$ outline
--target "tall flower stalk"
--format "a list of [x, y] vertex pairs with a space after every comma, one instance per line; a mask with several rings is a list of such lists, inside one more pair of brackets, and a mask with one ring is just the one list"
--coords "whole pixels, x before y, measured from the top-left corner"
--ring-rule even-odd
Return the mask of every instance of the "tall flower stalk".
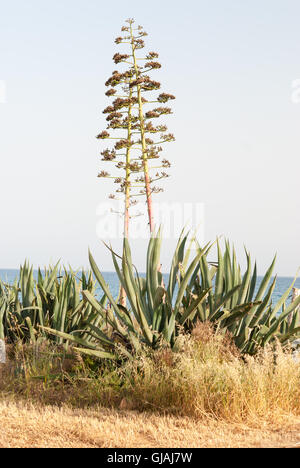
[[[133, 102], [132, 91], [129, 86], [132, 80], [130, 74], [121, 74], [114, 72], [105, 85], [112, 87], [106, 93], [107, 96], [112, 96], [116, 97], [112, 106], [109, 106], [102, 112], [108, 115], [106, 119], [108, 122], [107, 129], [123, 129], [127, 131], [127, 139], [122, 139], [113, 137], [105, 130], [96, 137], [103, 140], [105, 139], [117, 140], [113, 148], [104, 149], [101, 153], [103, 161], [114, 163], [116, 168], [124, 170], [124, 176], [112, 175], [105, 171], [101, 171], [98, 175], [98, 177], [112, 178], [118, 186], [116, 193], [124, 195], [124, 235], [127, 239], [129, 235], [129, 221], [130, 217], [129, 213], [130, 207], [135, 202], [131, 200], [131, 157], [132, 135], [132, 123], [131, 119]], [[122, 84], [122, 90], [125, 95], [117, 95], [117, 90], [113, 88]], [[109, 196], [112, 200], [117, 198], [115, 194]]]
[[[144, 93], [154, 92], [160, 89], [160, 83], [151, 79], [148, 73], [156, 69], [161, 68], [161, 64], [153, 60], [158, 58], [158, 53], [150, 52], [144, 57], [138, 57], [138, 50], [145, 48], [143, 37], [148, 35], [141, 26], [134, 28], [134, 20], [130, 18], [122, 28], [124, 35], [116, 38], [115, 43], [129, 44], [129, 54], [116, 53], [113, 58], [115, 64], [126, 64], [126, 70], [121, 72], [115, 70], [107, 81], [106, 86], [111, 87], [105, 95], [116, 97], [112, 106], [108, 106], [103, 112], [107, 115], [108, 129], [121, 130], [127, 130], [127, 138], [114, 138], [105, 130], [97, 136], [101, 139], [113, 139], [117, 140], [112, 150], [107, 149], [102, 152], [103, 160], [116, 163], [114, 167], [125, 170], [123, 177], [115, 176], [105, 171], [99, 172], [99, 177], [113, 178], [115, 183], [119, 184], [118, 193], [123, 193], [125, 198], [124, 213], [124, 236], [129, 237], [129, 222], [132, 215], [129, 209], [137, 203], [137, 197], [146, 197], [148, 217], [150, 232], [153, 233], [155, 228], [152, 200], [152, 193], [160, 193], [163, 189], [154, 185], [154, 183], [169, 176], [163, 169], [170, 168], [170, 162], [166, 159], [161, 159], [162, 144], [175, 140], [173, 134], [166, 134], [167, 129], [165, 125], [153, 125], [152, 119], [156, 119], [163, 115], [173, 113], [169, 107], [161, 107], [162, 103], [175, 99], [172, 94], [161, 93], [156, 99], [151, 96], [149, 100], [144, 97]], [[151, 110], [144, 110], [145, 106], [152, 103], [158, 103], [159, 106]], [[154, 135], [160, 134], [157, 142], [148, 137]], [[123, 94], [117, 94], [117, 87], [122, 87]], [[156, 165], [151, 165], [151, 160], [159, 160]], [[155, 169], [155, 176], [150, 175]], [[109, 198], [117, 198], [114, 194]], [[125, 149], [125, 153], [118, 152]], [[139, 65], [144, 61], [144, 65]]]

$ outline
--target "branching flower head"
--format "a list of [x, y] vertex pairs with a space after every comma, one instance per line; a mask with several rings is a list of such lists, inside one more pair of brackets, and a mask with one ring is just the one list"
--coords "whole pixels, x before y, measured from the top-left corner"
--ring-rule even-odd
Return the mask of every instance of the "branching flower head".
[[106, 139], [110, 137], [110, 135], [107, 131], [103, 131], [95, 138], [100, 139]]
[[113, 150], [107, 149], [103, 151], [102, 150], [101, 154], [103, 157], [102, 161], [111, 161], [115, 159], [116, 157], [116, 152]]
[[170, 100], [176, 99], [174, 98], [176, 97], [170, 94], [162, 93], [158, 96], [158, 99], [157, 97], [158, 102], [164, 103]]
[[[102, 161], [109, 162], [114, 161], [114, 168], [123, 171], [124, 177], [116, 175], [110, 176], [108, 172], [102, 171], [97, 175], [101, 177], [110, 177], [118, 187], [116, 192], [125, 195], [125, 220], [130, 218], [128, 211], [136, 197], [145, 195], [148, 209], [150, 230], [153, 231], [152, 194], [159, 193], [164, 189], [153, 185], [155, 181], [169, 177], [165, 171], [157, 172], [157, 168], [168, 168], [172, 165], [166, 158], [159, 162], [162, 149], [161, 144], [174, 141], [176, 137], [171, 133], [166, 133], [168, 129], [164, 122], [154, 126], [152, 120], [161, 118], [172, 113], [171, 108], [161, 106], [169, 101], [174, 100], [175, 96], [161, 91], [157, 97], [156, 92], [161, 89], [161, 83], [149, 75], [160, 70], [162, 64], [157, 61], [159, 53], [151, 51], [138, 57], [139, 51], [145, 47], [145, 38], [148, 34], [141, 25], [135, 26], [133, 18], [129, 18], [121, 29], [121, 35], [115, 38], [115, 43], [128, 48], [122, 52], [116, 52], [113, 57], [113, 62], [121, 68], [114, 71], [104, 84], [108, 89], [105, 93], [108, 98], [114, 99], [102, 112], [106, 115], [107, 129], [112, 130], [116, 134], [111, 136], [106, 129], [97, 135], [97, 139], [115, 139], [112, 149], [104, 149], [101, 153]], [[158, 160], [155, 164], [156, 172], [154, 177], [151, 176], [152, 169], [147, 162]], [[135, 185], [131, 183], [131, 174], [138, 174], [142, 174], [135, 178]], [[151, 110], [151, 103], [157, 103]], [[109, 198], [115, 198], [111, 194]]]
[[116, 53], [113, 57], [113, 59], [116, 65], [117, 64], [121, 62], [126, 61], [130, 56], [127, 54], [122, 54]]
[[110, 176], [108, 172], [105, 171], [101, 171], [98, 175], [99, 178], [105, 178]]

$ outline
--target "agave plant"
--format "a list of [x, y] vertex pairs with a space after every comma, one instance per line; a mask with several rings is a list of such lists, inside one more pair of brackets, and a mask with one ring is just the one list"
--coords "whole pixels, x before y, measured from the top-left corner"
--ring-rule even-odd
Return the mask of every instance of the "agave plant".
[[289, 298], [294, 282], [274, 305], [272, 297], [277, 279], [272, 277], [275, 261], [275, 257], [263, 278], [258, 282], [256, 263], [252, 271], [250, 254], [246, 251], [247, 267], [243, 276], [234, 251], [226, 241], [224, 254], [217, 241], [218, 261], [209, 263], [208, 258], [212, 243], [202, 248], [196, 243], [197, 255], [189, 261], [193, 238], [188, 246], [188, 234], [182, 233], [174, 253], [166, 287], [162, 285], [162, 275], [157, 267], [160, 263], [161, 232], [150, 239], [147, 254], [147, 265], [145, 277], [140, 276], [133, 264], [128, 239], [124, 238], [123, 255], [119, 256], [109, 247], [116, 272], [128, 298], [128, 306], [124, 307], [111, 293], [91, 253], [89, 255], [91, 268], [104, 294], [101, 300], [97, 299], [94, 279], [90, 273], [77, 278], [77, 273], [58, 270], [58, 266], [38, 273], [38, 279], [34, 281], [32, 268], [26, 263], [20, 270], [20, 276], [11, 287], [0, 282], [0, 339], [7, 338], [11, 341], [19, 339], [32, 341], [44, 339], [50, 334], [58, 344], [72, 344], [80, 351], [97, 357], [115, 359], [117, 347], [121, 346], [128, 357], [137, 351], [142, 344], [155, 348], [166, 345], [176, 349], [176, 339], [181, 330], [190, 331], [198, 320], [212, 322], [217, 329], [231, 334], [242, 353], [255, 354], [259, 348], [276, 339], [285, 345], [300, 336], [300, 297], [290, 303]]
[[[6, 338], [11, 342], [19, 340], [36, 342], [47, 336], [41, 327], [46, 326], [65, 332], [72, 333], [76, 330], [79, 336], [85, 336], [86, 323], [90, 322], [97, 326], [99, 325], [99, 317], [82, 297], [82, 290], [88, 290], [91, 294], [95, 294], [95, 284], [91, 273], [82, 272], [78, 278], [76, 272], [64, 270], [60, 270], [58, 264], [52, 268], [47, 268], [42, 272], [39, 268], [37, 278], [34, 280], [33, 268], [27, 262], [20, 268], [20, 272], [13, 285], [8, 285], [0, 281], [0, 337]], [[55, 340], [59, 343], [63, 343], [63, 339], [55, 336]], [[105, 303], [105, 297], [102, 302]]]
[[[180, 264], [184, 263], [186, 255], [185, 246], [188, 235], [181, 235], [174, 254], [169, 276], [168, 285], [165, 289], [162, 285], [162, 274], [158, 270], [160, 259], [161, 238], [160, 233], [156, 236], [151, 237], [148, 247], [146, 277], [141, 277], [132, 263], [131, 252], [128, 239], [124, 239], [123, 254], [121, 258], [110, 248], [114, 265], [120, 282], [127, 295], [129, 306], [126, 308], [116, 302], [111, 293], [91, 253], [89, 253], [90, 265], [95, 276], [109, 301], [109, 306], [105, 308], [89, 291], [83, 291], [83, 295], [87, 301], [99, 315], [106, 324], [106, 330], [89, 325], [91, 335], [93, 335], [94, 341], [90, 342], [79, 340], [75, 334], [71, 335], [62, 334], [56, 330], [45, 329], [50, 333], [85, 347], [75, 348], [82, 352], [99, 357], [115, 357], [115, 346], [121, 344], [128, 357], [133, 352], [137, 351], [142, 343], [152, 348], [156, 348], [164, 344], [174, 347], [178, 333], [185, 323], [195, 312], [200, 304], [204, 301], [210, 289], [204, 290], [198, 295], [194, 294], [188, 308], [183, 307], [183, 300], [186, 293], [187, 285], [193, 276], [201, 258], [207, 254], [210, 248], [210, 243], [201, 249], [199, 247], [195, 257], [190, 263], [184, 276], [179, 275]], [[120, 258], [122, 263], [122, 268], [117, 264]]]
[[295, 282], [296, 278], [288, 289], [277, 302], [273, 305], [272, 295], [276, 285], [277, 277], [272, 278], [276, 257], [273, 260], [270, 266], [258, 285], [256, 262], [252, 271], [251, 259], [250, 255], [246, 250], [247, 266], [245, 273], [241, 276], [241, 269], [237, 262], [234, 246], [231, 251], [228, 241], [226, 241], [224, 254], [222, 253], [219, 242], [217, 243], [218, 249], [218, 262], [209, 265], [205, 256], [199, 261], [199, 271], [190, 287], [194, 293], [198, 294], [210, 287], [207, 300], [200, 305], [194, 319], [214, 322], [219, 329], [228, 330], [233, 336], [236, 344], [243, 353], [255, 354], [259, 347], [264, 346], [276, 337], [284, 344], [296, 338], [300, 333], [299, 298], [289, 304], [287, 302]]
[[222, 252], [219, 242], [217, 242], [218, 262], [209, 262], [207, 257], [212, 245], [210, 244], [201, 249], [197, 243], [197, 256], [189, 263], [191, 245], [187, 247], [188, 235], [181, 233], [172, 261], [167, 287], [162, 287], [161, 274], [157, 269], [160, 255], [161, 237], [159, 233], [148, 242], [146, 277], [141, 277], [132, 262], [128, 240], [124, 239], [124, 254], [121, 258], [109, 247], [118, 278], [128, 297], [128, 307], [124, 307], [115, 300], [91, 254], [89, 254], [91, 268], [109, 303], [107, 308], [88, 291], [81, 292], [86, 301], [101, 318], [102, 327], [96, 327], [92, 324], [87, 326], [89, 341], [80, 339], [75, 331], [71, 336], [52, 329], [46, 331], [81, 346], [77, 350], [100, 357], [115, 357], [116, 345], [122, 345], [128, 356], [139, 348], [141, 343], [156, 348], [166, 343], [173, 349], [176, 345], [176, 338], [182, 327], [189, 333], [198, 320], [212, 322], [219, 331], [230, 332], [242, 353], [255, 354], [257, 350], [276, 338], [284, 344], [293, 340], [300, 335], [299, 318], [300, 297], [288, 305], [288, 300], [294, 281], [275, 305], [272, 301], [272, 296], [276, 283], [276, 277], [272, 279], [275, 257], [262, 280], [258, 283], [256, 263], [252, 272], [250, 255], [246, 250], [247, 267], [243, 276], [236, 258], [235, 249], [231, 250], [228, 242], [225, 243], [225, 253]]

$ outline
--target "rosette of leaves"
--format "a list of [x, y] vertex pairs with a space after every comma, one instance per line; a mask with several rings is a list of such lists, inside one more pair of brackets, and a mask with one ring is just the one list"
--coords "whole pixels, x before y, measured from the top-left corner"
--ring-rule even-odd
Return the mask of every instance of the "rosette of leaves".
[[[71, 334], [62, 333], [58, 330], [44, 328], [48, 333], [62, 338], [66, 341], [77, 345], [76, 350], [82, 353], [101, 358], [116, 359], [121, 348], [123, 356], [130, 358], [136, 354], [143, 345], [157, 350], [166, 346], [176, 350], [177, 342], [177, 337], [185, 323], [194, 315], [199, 305], [206, 299], [209, 289], [202, 291], [200, 295], [193, 294], [188, 308], [183, 308], [183, 301], [187, 286], [197, 271], [199, 260], [206, 256], [212, 245], [208, 244], [203, 248], [198, 250], [190, 263], [186, 257], [185, 246], [188, 235], [183, 233], [180, 237], [172, 259], [167, 286], [162, 286], [162, 274], [157, 270], [160, 263], [161, 237], [160, 231], [157, 236], [151, 236], [148, 246], [145, 278], [139, 275], [133, 263], [128, 239], [124, 238], [123, 256], [119, 256], [110, 248], [115, 269], [120, 282], [126, 293], [128, 301], [127, 307], [123, 307], [113, 296], [91, 253], [89, 253], [90, 264], [95, 277], [108, 300], [106, 306], [87, 290], [81, 292], [86, 301], [100, 317], [101, 328], [90, 322], [86, 330], [92, 340], [80, 339], [75, 333]], [[179, 275], [180, 263], [188, 263], [186, 272], [184, 276]]]
[[[39, 343], [47, 338], [42, 327], [50, 327], [62, 333], [74, 334], [80, 339], [90, 340], [87, 330], [87, 323], [101, 327], [101, 318], [82, 297], [82, 290], [88, 290], [93, 297], [96, 293], [95, 284], [91, 272], [74, 272], [70, 268], [61, 270], [58, 264], [53, 267], [38, 270], [36, 278], [32, 268], [26, 260], [13, 284], [7, 284], [0, 280], [0, 339], [5, 339], [10, 343], [14, 343], [20, 340], [24, 342]], [[64, 341], [60, 335], [52, 338], [56, 342], [60, 344]], [[106, 298], [104, 297], [100, 300], [105, 304]]]
[[[275, 340], [279, 341], [284, 345], [292, 343], [300, 336], [300, 297], [293, 302], [289, 301], [297, 275], [289, 287], [274, 304], [273, 294], [277, 284], [277, 276], [273, 277], [276, 256], [262, 278], [257, 276], [257, 268], [256, 261], [253, 268], [250, 253], [245, 249], [247, 266], [245, 272], [241, 274], [241, 268], [237, 260], [235, 249], [226, 240], [224, 252], [217, 240], [217, 262], [209, 262], [206, 256], [199, 260], [198, 269], [188, 287], [188, 293], [199, 295], [203, 291], [209, 290], [206, 301], [202, 302], [198, 307], [197, 313], [192, 317], [193, 321], [185, 325], [192, 327], [199, 320], [203, 322], [212, 322], [218, 330], [222, 330], [231, 334], [237, 347], [244, 353], [255, 354], [258, 349]], [[189, 307], [190, 297], [188, 294], [184, 301], [184, 307]]]

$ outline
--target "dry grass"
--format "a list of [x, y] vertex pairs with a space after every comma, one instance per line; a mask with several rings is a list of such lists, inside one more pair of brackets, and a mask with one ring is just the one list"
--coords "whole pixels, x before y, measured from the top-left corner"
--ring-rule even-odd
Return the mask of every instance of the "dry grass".
[[86, 410], [78, 410], [65, 407], [60, 408], [47, 406], [34, 407], [31, 405], [12, 402], [0, 402], [0, 424], [1, 430], [0, 447], [18, 448], [33, 447], [78, 448], [82, 447], [97, 448], [137, 448], [144, 447], [148, 448], [215, 447], [295, 447], [300, 446], [300, 418], [286, 418], [280, 425], [270, 425], [266, 422], [259, 427], [250, 427], [245, 424], [230, 424], [220, 421], [197, 421], [189, 418], [112, 410], [97, 408]]
[[208, 325], [199, 325], [190, 337], [182, 335], [177, 344], [177, 351], [173, 352], [167, 348], [156, 351], [142, 349], [138, 357], [118, 365], [108, 362], [99, 364], [84, 361], [76, 355], [74, 360], [62, 358], [55, 348], [41, 350], [22, 347], [12, 351], [10, 362], [0, 370], [0, 425], [2, 429], [0, 446], [111, 447], [263, 447], [296, 446], [300, 444], [300, 362], [295, 360], [291, 353], [278, 346], [264, 349], [256, 358], [241, 358], [229, 337], [214, 334]]
[[[192, 339], [182, 336], [182, 351], [176, 355], [170, 351], [160, 351], [150, 356], [142, 355], [138, 361], [129, 362], [124, 370], [132, 379], [128, 394], [134, 409], [153, 409], [201, 419], [208, 416], [230, 422], [252, 422], [256, 424], [257, 420], [278, 422], [282, 415], [291, 414], [300, 417], [300, 362], [295, 360], [289, 350], [284, 351], [279, 344], [274, 348], [264, 348], [256, 358], [248, 356], [242, 359], [227, 337], [212, 335], [201, 325], [201, 329], [195, 332]], [[205, 342], [203, 335], [208, 337]]]

